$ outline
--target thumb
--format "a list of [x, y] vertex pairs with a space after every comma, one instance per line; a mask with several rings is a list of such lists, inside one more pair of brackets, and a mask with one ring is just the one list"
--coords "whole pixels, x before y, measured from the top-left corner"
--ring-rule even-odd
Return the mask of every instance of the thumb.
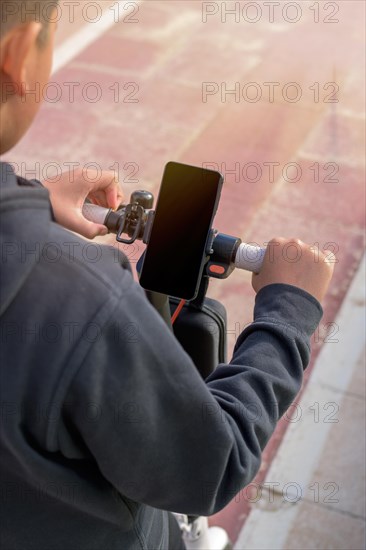
[[108, 228], [103, 225], [97, 224], [90, 222], [87, 221], [87, 226], [85, 226], [85, 232], [82, 233], [84, 236], [90, 239], [93, 239], [98, 236], [104, 236], [108, 234]]
[[88, 220], [80, 213], [78, 217], [77, 223], [74, 230], [83, 236], [89, 239], [93, 239], [98, 236], [104, 236], [108, 234], [108, 230], [107, 227], [101, 224], [94, 223]]
[[118, 208], [118, 207], [121, 202], [121, 198], [118, 193], [118, 190], [116, 186], [112, 186], [114, 187], [107, 188], [105, 192], [108, 206], [114, 210]]

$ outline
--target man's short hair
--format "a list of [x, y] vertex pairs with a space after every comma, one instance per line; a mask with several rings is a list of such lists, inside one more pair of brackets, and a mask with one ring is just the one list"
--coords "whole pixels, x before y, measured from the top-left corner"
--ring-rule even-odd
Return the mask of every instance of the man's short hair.
[[53, 10], [57, 7], [58, 0], [0, 0], [0, 40], [14, 27], [32, 21], [41, 22], [43, 26], [42, 30], [38, 38], [41, 44], [47, 37], [48, 24], [51, 19]]

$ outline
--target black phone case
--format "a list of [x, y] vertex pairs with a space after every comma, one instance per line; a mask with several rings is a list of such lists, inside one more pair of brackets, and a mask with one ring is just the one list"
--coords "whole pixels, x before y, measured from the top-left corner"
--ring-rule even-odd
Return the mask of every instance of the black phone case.
[[[210, 298], [205, 298], [203, 304], [199, 306], [188, 302], [183, 308], [173, 326], [174, 334], [182, 346], [192, 359], [199, 372], [204, 379], [212, 373], [219, 363], [226, 362], [227, 348], [226, 328], [227, 316], [225, 307], [219, 302]], [[170, 308], [172, 315], [179, 304], [181, 300], [174, 298], [170, 298]]]
[[[171, 165], [181, 166], [197, 170], [215, 173], [220, 178], [217, 187], [215, 202], [211, 217], [211, 222], [207, 232], [206, 249], [211, 235], [213, 222], [218, 209], [219, 204], [224, 181], [222, 174], [213, 170], [205, 169], [200, 167], [174, 162], [168, 162], [165, 167], [162, 182], [160, 187], [155, 209], [155, 217], [159, 209], [160, 200], [162, 192], [162, 187], [168, 167]], [[178, 295], [170, 288], [157, 288], [145, 281], [146, 275], [146, 265], [148, 256], [145, 252], [140, 259], [139, 264], [140, 284], [144, 289], [152, 292], [168, 294], [176, 296]], [[203, 252], [201, 261], [200, 270], [197, 279], [196, 287], [194, 293], [192, 290], [192, 295], [188, 297], [180, 294], [180, 298], [184, 297], [188, 300], [194, 300], [199, 290], [199, 282], [200, 282], [206, 261], [207, 254]], [[156, 217], [151, 227], [147, 242], [149, 242], [156, 223]], [[170, 260], [167, 256], [167, 262]]]

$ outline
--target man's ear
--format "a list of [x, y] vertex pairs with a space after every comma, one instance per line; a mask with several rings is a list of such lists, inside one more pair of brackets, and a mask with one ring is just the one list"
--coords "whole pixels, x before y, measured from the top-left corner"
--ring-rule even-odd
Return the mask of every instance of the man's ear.
[[13, 28], [4, 38], [1, 45], [0, 67], [2, 71], [8, 78], [14, 86], [14, 93], [20, 96], [24, 96], [26, 91], [31, 83], [28, 64], [30, 60], [29, 55], [33, 49], [39, 47], [37, 43], [37, 39], [42, 27], [42, 23], [33, 21], [20, 26]]

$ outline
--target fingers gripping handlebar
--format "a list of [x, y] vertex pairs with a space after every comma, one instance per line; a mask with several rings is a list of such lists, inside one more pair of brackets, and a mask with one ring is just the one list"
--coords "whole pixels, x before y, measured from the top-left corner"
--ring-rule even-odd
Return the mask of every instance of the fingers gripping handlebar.
[[[130, 204], [123, 206], [117, 211], [86, 203], [83, 208], [83, 214], [85, 218], [92, 222], [105, 225], [111, 233], [117, 234], [117, 241], [127, 244], [132, 244], [137, 238], [147, 244], [154, 217], [154, 211], [150, 210], [153, 203], [153, 197], [150, 193], [141, 191], [132, 194]], [[242, 243], [240, 239], [212, 231], [208, 239], [209, 243], [207, 251], [209, 258], [207, 269], [208, 275], [217, 278], [225, 278], [236, 268], [258, 273], [261, 268], [266, 250], [256, 245]], [[122, 234], [127, 234], [129, 238], [123, 238]]]

